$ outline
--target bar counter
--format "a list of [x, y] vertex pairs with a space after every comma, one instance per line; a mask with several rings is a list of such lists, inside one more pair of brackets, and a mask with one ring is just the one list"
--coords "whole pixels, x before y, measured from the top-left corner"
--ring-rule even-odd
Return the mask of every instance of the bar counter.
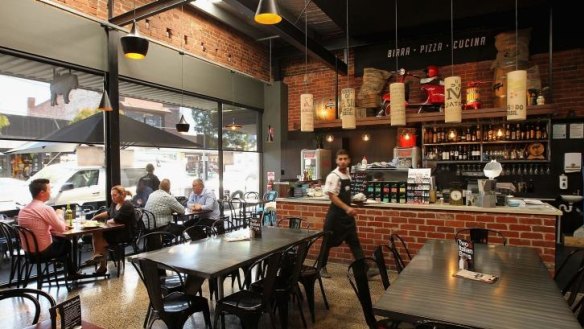
[[[555, 267], [556, 228], [558, 219], [562, 212], [549, 204], [539, 207], [506, 207], [485, 208], [473, 206], [455, 206], [447, 204], [406, 204], [384, 203], [366, 203], [361, 206], [353, 205], [358, 213], [356, 217], [359, 236], [366, 255], [372, 255], [376, 246], [388, 243], [390, 234], [397, 233], [406, 241], [413, 257], [428, 239], [453, 239], [457, 231], [463, 228], [478, 227], [499, 230], [507, 239], [509, 245], [535, 248], [551, 274]], [[322, 229], [330, 201], [325, 197], [315, 198], [306, 197], [302, 198], [277, 198], [277, 215], [280, 220], [289, 217], [301, 217], [315, 229]], [[330, 251], [330, 261], [348, 263], [353, 259], [349, 247], [343, 246]]]

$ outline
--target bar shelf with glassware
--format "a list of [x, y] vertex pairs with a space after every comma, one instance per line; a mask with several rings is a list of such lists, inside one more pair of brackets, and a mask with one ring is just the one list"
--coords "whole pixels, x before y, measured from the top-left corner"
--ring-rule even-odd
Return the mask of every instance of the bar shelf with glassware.
[[503, 163], [548, 163], [550, 159], [550, 119], [541, 118], [539, 119], [531, 119], [520, 122], [498, 121], [489, 121], [459, 124], [449, 124], [427, 125], [422, 126], [422, 147], [423, 161], [430, 161], [438, 163], [483, 163], [494, 159]]

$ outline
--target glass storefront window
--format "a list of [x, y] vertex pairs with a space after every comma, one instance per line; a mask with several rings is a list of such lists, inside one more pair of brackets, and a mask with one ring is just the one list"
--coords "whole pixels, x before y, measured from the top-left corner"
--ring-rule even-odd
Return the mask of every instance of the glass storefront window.
[[249, 192], [259, 192], [259, 153], [251, 152], [225, 151], [223, 153], [223, 161], [224, 167], [223, 180], [224, 194], [232, 195], [235, 191], [240, 191], [244, 193]]
[[246, 151], [258, 151], [258, 125], [260, 112], [230, 105], [223, 105], [223, 149]]

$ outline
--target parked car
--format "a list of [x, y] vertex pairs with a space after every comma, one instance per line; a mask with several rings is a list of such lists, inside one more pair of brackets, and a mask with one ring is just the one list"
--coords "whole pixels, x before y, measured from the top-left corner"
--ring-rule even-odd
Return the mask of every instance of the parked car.
[[[2, 180], [2, 191], [9, 190], [11, 192], [3, 192], [3, 197], [0, 201], [3, 201], [4, 205], [0, 204], [4, 208], [10, 208], [19, 207], [28, 203], [32, 199], [28, 190], [28, 184], [35, 179], [44, 178], [49, 179], [51, 184], [51, 199], [47, 201], [47, 205], [81, 204], [105, 204], [106, 196], [106, 178], [105, 168], [97, 166], [77, 166], [72, 164], [64, 163], [50, 165], [45, 167], [26, 181], [21, 181], [12, 179], [6, 189]], [[145, 173], [143, 168], [122, 168], [121, 173], [121, 184], [125, 187], [133, 194], [135, 193], [136, 184], [140, 177]]]

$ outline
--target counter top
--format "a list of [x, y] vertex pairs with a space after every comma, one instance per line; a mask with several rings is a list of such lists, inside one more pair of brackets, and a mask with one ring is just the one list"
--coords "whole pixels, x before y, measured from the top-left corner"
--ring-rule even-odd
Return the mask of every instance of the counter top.
[[[562, 212], [556, 208], [546, 203], [542, 206], [534, 207], [516, 207], [500, 206], [493, 208], [486, 208], [474, 206], [457, 206], [446, 204], [402, 204], [392, 203], [368, 202], [363, 205], [353, 205], [358, 208], [384, 208], [405, 209], [428, 210], [453, 211], [462, 211], [473, 212], [492, 213], [515, 214], [527, 214], [540, 215], [561, 216]], [[301, 198], [279, 198], [275, 201], [280, 202], [298, 203], [320, 205], [327, 205], [331, 203], [328, 197], [303, 197]]]

